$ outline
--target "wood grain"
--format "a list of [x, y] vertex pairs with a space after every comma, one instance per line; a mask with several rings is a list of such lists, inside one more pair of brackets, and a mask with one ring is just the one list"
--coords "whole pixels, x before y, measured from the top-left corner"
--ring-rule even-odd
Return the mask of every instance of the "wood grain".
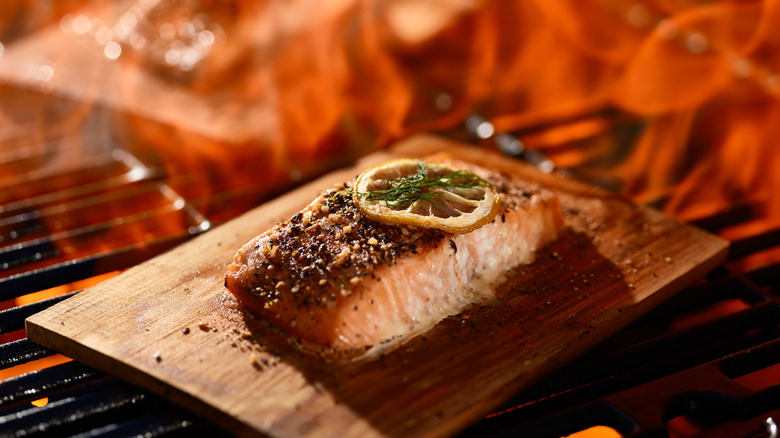
[[[378, 436], [431, 437], [451, 435], [536, 380], [571, 361], [725, 260], [727, 241], [574, 180], [544, 174], [513, 160], [436, 137], [418, 136], [364, 158], [356, 167], [336, 171], [281, 197], [26, 320], [29, 339], [160, 394], [212, 420], [238, 435], [354, 437]], [[294, 350], [263, 323], [238, 310], [222, 284], [226, 267], [241, 245], [276, 222], [286, 220], [328, 186], [355, 177], [364, 167], [400, 156], [418, 157], [445, 150], [458, 158], [532, 177], [559, 193], [569, 230], [561, 239], [542, 251], [534, 265], [518, 268], [498, 293], [496, 305], [469, 308], [459, 315], [447, 319], [425, 334], [379, 360], [346, 364], [328, 363]]]

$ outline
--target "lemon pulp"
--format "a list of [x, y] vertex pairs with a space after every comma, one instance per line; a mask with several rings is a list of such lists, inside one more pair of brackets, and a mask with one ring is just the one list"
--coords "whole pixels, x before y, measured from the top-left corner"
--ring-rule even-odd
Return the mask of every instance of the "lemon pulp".
[[404, 224], [428, 228], [433, 228], [452, 233], [465, 233], [478, 228], [494, 219], [500, 207], [500, 196], [493, 185], [472, 173], [442, 163], [428, 162], [412, 159], [398, 159], [369, 168], [358, 177], [354, 190], [356, 204], [361, 213], [373, 220], [387, 224], [400, 225]]

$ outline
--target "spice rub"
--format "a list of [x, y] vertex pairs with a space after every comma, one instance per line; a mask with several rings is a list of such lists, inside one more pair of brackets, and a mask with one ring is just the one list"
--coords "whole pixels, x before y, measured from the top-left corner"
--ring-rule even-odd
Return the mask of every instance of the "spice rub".
[[366, 218], [356, 206], [350, 184], [342, 184], [328, 190], [288, 221], [278, 224], [246, 244], [238, 251], [226, 275], [226, 286], [246, 307], [281, 329], [297, 343], [332, 356], [363, 356], [385, 351], [429, 329], [446, 317], [458, 313], [467, 305], [488, 299], [508, 271], [519, 264], [533, 262], [535, 250], [555, 239], [564, 224], [557, 199], [539, 186], [493, 171], [470, 167], [472, 171], [493, 184], [501, 195], [500, 211], [493, 221], [468, 233], [460, 234], [409, 225], [389, 225]]

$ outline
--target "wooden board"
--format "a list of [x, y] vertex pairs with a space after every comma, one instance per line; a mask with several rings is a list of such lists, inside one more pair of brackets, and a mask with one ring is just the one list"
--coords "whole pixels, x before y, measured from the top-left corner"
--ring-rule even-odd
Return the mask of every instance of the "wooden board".
[[[417, 135], [388, 150], [369, 155], [354, 168], [337, 171], [270, 202], [230, 222], [27, 319], [28, 338], [92, 366], [149, 389], [217, 422], [238, 435], [349, 437], [392, 436], [445, 436], [460, 430], [542, 376], [564, 365], [725, 260], [728, 242], [647, 208], [643, 208], [576, 181], [539, 173], [522, 163], [435, 137]], [[225, 269], [240, 246], [278, 221], [286, 220], [331, 184], [350, 179], [366, 166], [400, 156], [418, 157], [444, 150], [462, 159], [531, 177], [554, 189], [561, 198], [569, 231], [551, 246], [541, 251], [534, 265], [518, 268], [499, 292], [496, 305], [470, 308], [379, 360], [347, 364], [328, 363], [296, 351], [263, 324], [237, 311], [223, 285]]]

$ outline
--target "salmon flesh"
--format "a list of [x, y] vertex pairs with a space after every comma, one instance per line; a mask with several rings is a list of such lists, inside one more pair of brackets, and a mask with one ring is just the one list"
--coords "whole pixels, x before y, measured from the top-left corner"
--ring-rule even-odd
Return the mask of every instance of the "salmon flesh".
[[501, 209], [493, 221], [469, 233], [455, 234], [412, 226], [387, 225], [364, 217], [353, 202], [350, 184], [342, 184], [328, 190], [287, 221], [276, 225], [244, 245], [237, 253], [227, 272], [225, 285], [245, 307], [280, 329], [297, 345], [335, 357], [365, 357], [388, 351], [431, 328], [446, 317], [459, 314], [468, 304], [486, 302], [511, 269], [534, 261], [535, 251], [557, 238], [564, 225], [559, 201], [552, 193], [534, 183], [494, 171], [468, 165], [468, 170], [491, 182], [501, 194]]

